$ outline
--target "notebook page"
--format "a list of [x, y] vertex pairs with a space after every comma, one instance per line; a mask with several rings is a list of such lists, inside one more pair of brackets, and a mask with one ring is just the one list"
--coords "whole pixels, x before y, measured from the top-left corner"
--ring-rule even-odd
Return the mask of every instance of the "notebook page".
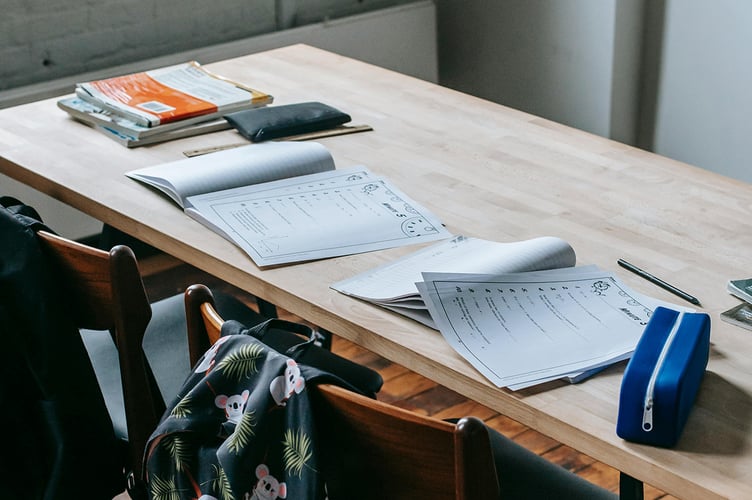
[[336, 167], [331, 155], [323, 145], [313, 142], [289, 142], [281, 141], [248, 145], [199, 156], [139, 169], [125, 174], [130, 177], [158, 188], [175, 200], [181, 207], [185, 208], [185, 199], [194, 195], [214, 192], [236, 187], [263, 183], [275, 180], [332, 170]]

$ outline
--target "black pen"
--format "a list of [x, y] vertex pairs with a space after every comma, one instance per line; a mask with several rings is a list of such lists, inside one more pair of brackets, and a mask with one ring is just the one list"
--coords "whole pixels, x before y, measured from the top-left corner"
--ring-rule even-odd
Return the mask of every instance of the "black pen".
[[699, 300], [693, 296], [656, 277], [620, 258], [617, 262], [619, 265], [645, 279], [653, 283], [678, 296], [691, 303], [699, 306], [701, 305]]

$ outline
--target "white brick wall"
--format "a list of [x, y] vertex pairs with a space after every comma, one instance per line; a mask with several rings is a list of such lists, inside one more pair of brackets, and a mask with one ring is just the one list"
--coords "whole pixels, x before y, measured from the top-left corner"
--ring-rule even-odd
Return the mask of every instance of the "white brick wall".
[[[276, 28], [274, 0], [0, 0], [0, 91], [191, 49], [271, 32]], [[411, 0], [286, 0], [298, 3], [298, 24], [318, 21], [328, 17], [338, 17], [389, 6], [407, 3]]]

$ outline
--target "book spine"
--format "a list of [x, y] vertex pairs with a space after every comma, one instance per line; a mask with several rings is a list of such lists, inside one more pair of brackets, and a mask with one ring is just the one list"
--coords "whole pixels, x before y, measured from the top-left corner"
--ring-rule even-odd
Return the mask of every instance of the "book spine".
[[85, 86], [78, 86], [75, 91], [77, 96], [83, 100], [102, 108], [110, 112], [124, 117], [139, 125], [147, 127], [152, 127], [160, 124], [159, 119], [155, 116], [111, 101], [94, 95]]
[[86, 125], [93, 127], [104, 127], [137, 139], [143, 137], [153, 134], [157, 130], [150, 128], [141, 126], [123, 118], [119, 117], [108, 111], [80, 99], [73, 98], [71, 99], [61, 99], [57, 104], [59, 108], [66, 112], [74, 119]]

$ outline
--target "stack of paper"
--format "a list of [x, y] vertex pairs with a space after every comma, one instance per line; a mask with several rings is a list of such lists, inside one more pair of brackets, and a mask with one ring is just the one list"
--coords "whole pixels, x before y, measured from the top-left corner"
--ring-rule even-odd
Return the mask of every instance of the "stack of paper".
[[457, 236], [451, 239], [432, 245], [395, 261], [331, 285], [333, 289], [350, 296], [371, 302], [414, 319], [432, 328], [437, 328], [414, 283], [422, 280], [422, 272], [465, 273], [487, 273], [518, 272], [561, 268], [574, 266], [576, 261], [575, 252], [566, 241], [553, 237], [541, 237], [523, 241], [504, 243], [463, 236]]
[[611, 274], [592, 266], [574, 267], [576, 259], [574, 251], [566, 241], [550, 236], [508, 243], [502, 243], [459, 236], [452, 239], [432, 245], [395, 261], [334, 284], [333, 289], [399, 313], [440, 331], [448, 343], [494, 384], [516, 390], [560, 378], [573, 382], [579, 382], [613, 363], [630, 357], [653, 310], [660, 305], [680, 310], [690, 310], [638, 294], [628, 288]]
[[637, 293], [627, 287], [610, 273], [591, 266], [546, 271], [489, 275], [425, 273], [418, 289], [441, 333], [454, 349], [497, 386], [515, 390], [560, 378], [578, 381], [601, 368], [630, 357], [654, 309], [659, 305], [686, 311], [690, 309], [666, 303]]

